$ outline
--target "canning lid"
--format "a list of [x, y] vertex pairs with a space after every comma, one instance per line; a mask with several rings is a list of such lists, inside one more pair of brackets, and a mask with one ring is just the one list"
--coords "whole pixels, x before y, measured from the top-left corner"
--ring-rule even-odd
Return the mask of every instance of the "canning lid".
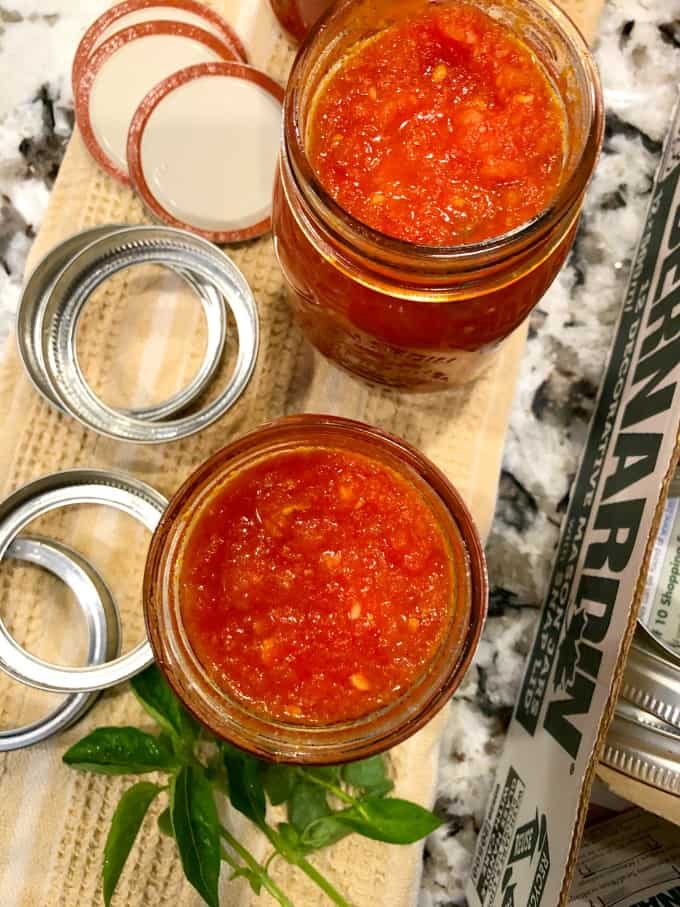
[[676, 473], [670, 484], [668, 496], [651, 556], [638, 617], [638, 621], [655, 640], [657, 645], [669, 660], [680, 670], [680, 474]]
[[680, 734], [677, 729], [653, 718], [624, 700], [619, 700], [600, 755], [601, 762], [640, 781], [675, 795], [680, 795]]
[[155, 87], [142, 101], [131, 122], [127, 144], [127, 168], [134, 187], [150, 210], [158, 219], [177, 227], [184, 227], [216, 243], [243, 241], [263, 234], [271, 228], [271, 200], [280, 143], [283, 89], [267, 75], [241, 62], [200, 63], [175, 72]]
[[[85, 619], [88, 634], [87, 665], [97, 665], [117, 657], [120, 650], [120, 629], [117, 610], [109, 588], [93, 565], [77, 552], [60, 542], [34, 535], [22, 535], [12, 541], [7, 550], [5, 557], [37, 565], [63, 581], [72, 591]], [[57, 707], [34, 722], [17, 728], [0, 730], [0, 752], [12, 751], [36, 744], [69, 727], [89, 710], [99, 697], [93, 691], [68, 694]]]
[[[72, 504], [103, 504], [124, 512], [140, 521], [152, 533], [167, 505], [167, 500], [147, 484], [125, 474], [92, 469], [72, 469], [42, 477], [16, 490], [0, 503], [0, 561], [16, 537], [31, 521], [48, 512]], [[153, 657], [149, 643], [146, 638], [129, 652], [112, 660], [83, 667], [68, 667], [51, 663], [33, 656], [14, 640], [4, 623], [0, 618], [0, 667], [13, 678], [27, 685], [50, 692], [88, 692], [105, 689], [127, 680], [151, 664]]]
[[[40, 355], [35, 358], [44, 364], [43, 378], [49, 389], [45, 397], [87, 427], [113, 439], [143, 443], [157, 443], [177, 440], [200, 431], [224, 415], [237, 401], [247, 386], [255, 368], [259, 341], [259, 325], [256, 303], [249, 285], [237, 267], [214, 245], [192, 234], [167, 227], [140, 226], [127, 228], [104, 236], [88, 245], [68, 263], [54, 283], [34, 332], [40, 344]], [[229, 307], [235, 321], [238, 347], [231, 376], [221, 392], [196, 412], [159, 422], [152, 422], [103, 404], [86, 382], [75, 353], [76, 329], [84, 307], [94, 290], [111, 275], [137, 263], [152, 263], [180, 269], [212, 285]]]
[[638, 625], [629, 653], [622, 680], [621, 696], [670, 725], [680, 728], [680, 671], [677, 664], [671, 659], [665, 656], [665, 652], [643, 628]]
[[651, 556], [641, 602], [637, 625], [622, 679], [621, 696], [645, 712], [676, 728], [680, 728], [680, 474], [676, 473], [670, 484], [668, 496]]
[[181, 68], [200, 63], [241, 59], [234, 48], [204, 29], [184, 23], [165, 20], [145, 22], [126, 28], [107, 39], [95, 50], [80, 73], [74, 96], [76, 119], [86, 147], [102, 168], [126, 185], [130, 184], [127, 168], [126, 151], [128, 130], [136, 109], [144, 97], [160, 82]]
[[90, 56], [103, 41], [115, 33], [130, 26], [152, 20], [170, 20], [200, 27], [212, 33], [226, 44], [232, 46], [236, 56], [247, 62], [247, 57], [245, 49], [237, 34], [225, 19], [214, 10], [197, 0], [126, 0], [107, 10], [92, 23], [85, 33], [78, 46], [73, 63], [72, 80], [75, 95], [78, 82]]
[[[31, 381], [38, 391], [60, 410], [64, 411], [45, 376], [46, 367], [42, 353], [42, 339], [44, 310], [57, 278], [74, 257], [94, 241], [129, 228], [125, 225], [106, 225], [86, 229], [66, 239], [51, 249], [33, 270], [22, 293], [17, 314], [16, 332], [19, 353]], [[201, 303], [206, 323], [206, 345], [204, 357], [199, 368], [187, 385], [165, 400], [153, 405], [122, 410], [127, 414], [145, 420], [154, 421], [171, 416], [187, 408], [201, 395], [213, 379], [221, 363], [227, 331], [226, 307], [223, 298], [210, 283], [180, 268], [172, 267], [173, 271], [192, 289]]]

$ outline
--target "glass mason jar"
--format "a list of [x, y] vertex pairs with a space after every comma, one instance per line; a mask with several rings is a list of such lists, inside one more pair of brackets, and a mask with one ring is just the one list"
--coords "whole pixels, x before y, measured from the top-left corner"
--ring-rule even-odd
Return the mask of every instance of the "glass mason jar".
[[271, 7], [281, 26], [295, 42], [301, 42], [311, 27], [328, 8], [334, 0], [270, 0]]
[[[157, 662], [177, 696], [195, 716], [216, 735], [256, 755], [272, 760], [314, 764], [332, 764], [363, 758], [392, 747], [419, 729], [445, 704], [460, 683], [476, 649], [487, 610], [487, 581], [483, 549], [473, 521], [459, 494], [439, 469], [407, 443], [362, 423], [323, 415], [300, 415], [273, 422], [227, 446], [198, 468], [174, 495], [152, 538], [144, 579], [144, 609], [147, 628]], [[449, 619], [442, 640], [424, 671], [398, 698], [363, 716], [331, 725], [278, 720], [256, 711], [215, 684], [195, 654], [183, 626], [178, 581], [183, 543], [190, 521], [200, 519], [200, 508], [210, 501], [213, 493], [233, 474], [274, 453], [318, 445], [364, 454], [390, 467], [417, 489], [438, 521], [450, 554], [455, 580]]]
[[[480, 242], [446, 247], [419, 245], [389, 237], [359, 222], [340, 207], [321, 187], [306, 155], [306, 136], [316, 94], [325, 77], [367, 37], [425, 8], [432, 0], [346, 0], [334, 6], [311, 30], [293, 65], [285, 99], [283, 140], [273, 205], [274, 246], [289, 288], [289, 299], [307, 337], [319, 351], [353, 373], [380, 384], [416, 390], [432, 390], [471, 380], [487, 365], [496, 347], [524, 320], [552, 282], [565, 259], [575, 233], [584, 194], [601, 146], [603, 131], [603, 106], [598, 74], [585, 41], [572, 21], [550, 0], [471, 0], [489, 15], [506, 23], [537, 54], [564, 106], [567, 135], [562, 179], [550, 206], [531, 221], [503, 235]], [[442, 6], [456, 0], [438, 0]]]

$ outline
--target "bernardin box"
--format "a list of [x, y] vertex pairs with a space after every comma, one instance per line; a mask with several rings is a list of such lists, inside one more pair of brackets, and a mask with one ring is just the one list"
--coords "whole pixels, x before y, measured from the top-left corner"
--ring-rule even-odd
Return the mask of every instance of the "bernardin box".
[[680, 904], [680, 828], [639, 809], [631, 809], [623, 814], [588, 828], [581, 846], [569, 897], [569, 907], [675, 907]]
[[[651, 200], [579, 469], [574, 482], [546, 600], [541, 613], [481, 832], [466, 893], [472, 907], [561, 907], [567, 903], [600, 751], [611, 721], [645, 583], [650, 557], [679, 453], [680, 380], [680, 108], [676, 107], [653, 188]], [[653, 790], [603, 768], [602, 777], [624, 795], [680, 823], [679, 798]]]

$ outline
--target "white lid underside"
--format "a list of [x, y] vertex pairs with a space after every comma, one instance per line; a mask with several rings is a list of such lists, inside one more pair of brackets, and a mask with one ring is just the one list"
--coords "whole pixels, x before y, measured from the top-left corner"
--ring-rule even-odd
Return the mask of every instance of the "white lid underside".
[[164, 209], [177, 219], [196, 228], [211, 231], [241, 230], [267, 218], [270, 212], [272, 191], [280, 137], [281, 104], [255, 82], [233, 76], [207, 76], [197, 78], [180, 86], [161, 100], [150, 116], [142, 138], [140, 152], [141, 166], [150, 191]]
[[101, 44], [106, 38], [123, 29], [133, 25], [149, 21], [173, 21], [180, 22], [204, 29], [218, 37], [223, 38], [223, 33], [214, 23], [200, 15], [177, 7], [169, 7], [161, 5], [149, 7], [131, 12], [113, 21], [98, 37], [93, 46], [93, 50]]
[[205, 45], [187, 36], [159, 34], [144, 36], [128, 42], [106, 59], [95, 76], [90, 95], [89, 110], [92, 127], [97, 142], [115, 165], [127, 174], [126, 150], [128, 130], [135, 111], [146, 94], [157, 84], [180, 69], [194, 64], [219, 61], [222, 57]]

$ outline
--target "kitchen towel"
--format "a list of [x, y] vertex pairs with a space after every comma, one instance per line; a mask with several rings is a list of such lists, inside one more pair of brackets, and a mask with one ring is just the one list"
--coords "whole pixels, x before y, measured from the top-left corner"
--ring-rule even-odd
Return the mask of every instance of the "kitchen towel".
[[[4, 442], [0, 450], [0, 492], [4, 494], [40, 475], [71, 467], [117, 468], [138, 476], [169, 496], [198, 464], [229, 441], [280, 415], [304, 411], [328, 412], [363, 420], [406, 438], [435, 461], [461, 491], [484, 538], [492, 519], [505, 432], [525, 337], [522, 327], [505, 343], [490, 370], [472, 386], [437, 394], [413, 396], [370, 387], [344, 374], [313, 352], [291, 319], [270, 235], [226, 250], [251, 283], [259, 307], [262, 335], [257, 369], [246, 393], [227, 416], [197, 436], [163, 446], [126, 445], [99, 437], [49, 406], [28, 382], [11, 339], [0, 365], [0, 408]], [[114, 807], [131, 780], [76, 773], [60, 763], [65, 748], [99, 724], [146, 724], [147, 720], [126, 686], [106, 693], [83, 721], [62, 735], [32, 749], [0, 755], [0, 887], [2, 907], [91, 907], [102, 904], [100, 871], [103, 847]], [[100, 288], [87, 308], [78, 332], [78, 359], [88, 379], [107, 401], [121, 405], [162, 399], [193, 375], [201, 356], [204, 331], [200, 309], [186, 289], [155, 268], [144, 266], [118, 275]], [[108, 579], [121, 609], [125, 649], [144, 633], [139, 592], [149, 534], [114, 510], [87, 507], [60, 511], [38, 521], [37, 528], [84, 551]], [[69, 145], [42, 226], [31, 253], [27, 274], [53, 245], [80, 229], [104, 223], [142, 223], [148, 220], [138, 199], [95, 166], [76, 131]], [[77, 664], [86, 644], [75, 606], [61, 584], [37, 570], [10, 563], [0, 571], [0, 612], [16, 637], [38, 655]], [[413, 907], [417, 897], [423, 846], [388, 846], [353, 836], [313, 859], [355, 907]], [[173, 846], [150, 817], [143, 827], [119, 885], [115, 907], [198, 907], [201, 901], [184, 879]], [[233, 23], [248, 48], [253, 63], [284, 84], [294, 53], [263, 0], [217, 0], [212, 4]], [[430, 725], [389, 755], [397, 795], [431, 805], [435, 789], [438, 741], [446, 714], [446, 709]], [[16, 726], [43, 714], [55, 697], [38, 694], [3, 677], [0, 681], [0, 727]], [[297, 907], [320, 907], [328, 901], [295, 870], [276, 861], [272, 870]], [[243, 881], [228, 882], [224, 873], [221, 902], [225, 907], [270, 905], [268, 896], [254, 897]], [[602, 0], [570, 0], [563, 4], [589, 38], [594, 36]], [[257, 854], [266, 855], [267, 844], [238, 817], [233, 817]]]

